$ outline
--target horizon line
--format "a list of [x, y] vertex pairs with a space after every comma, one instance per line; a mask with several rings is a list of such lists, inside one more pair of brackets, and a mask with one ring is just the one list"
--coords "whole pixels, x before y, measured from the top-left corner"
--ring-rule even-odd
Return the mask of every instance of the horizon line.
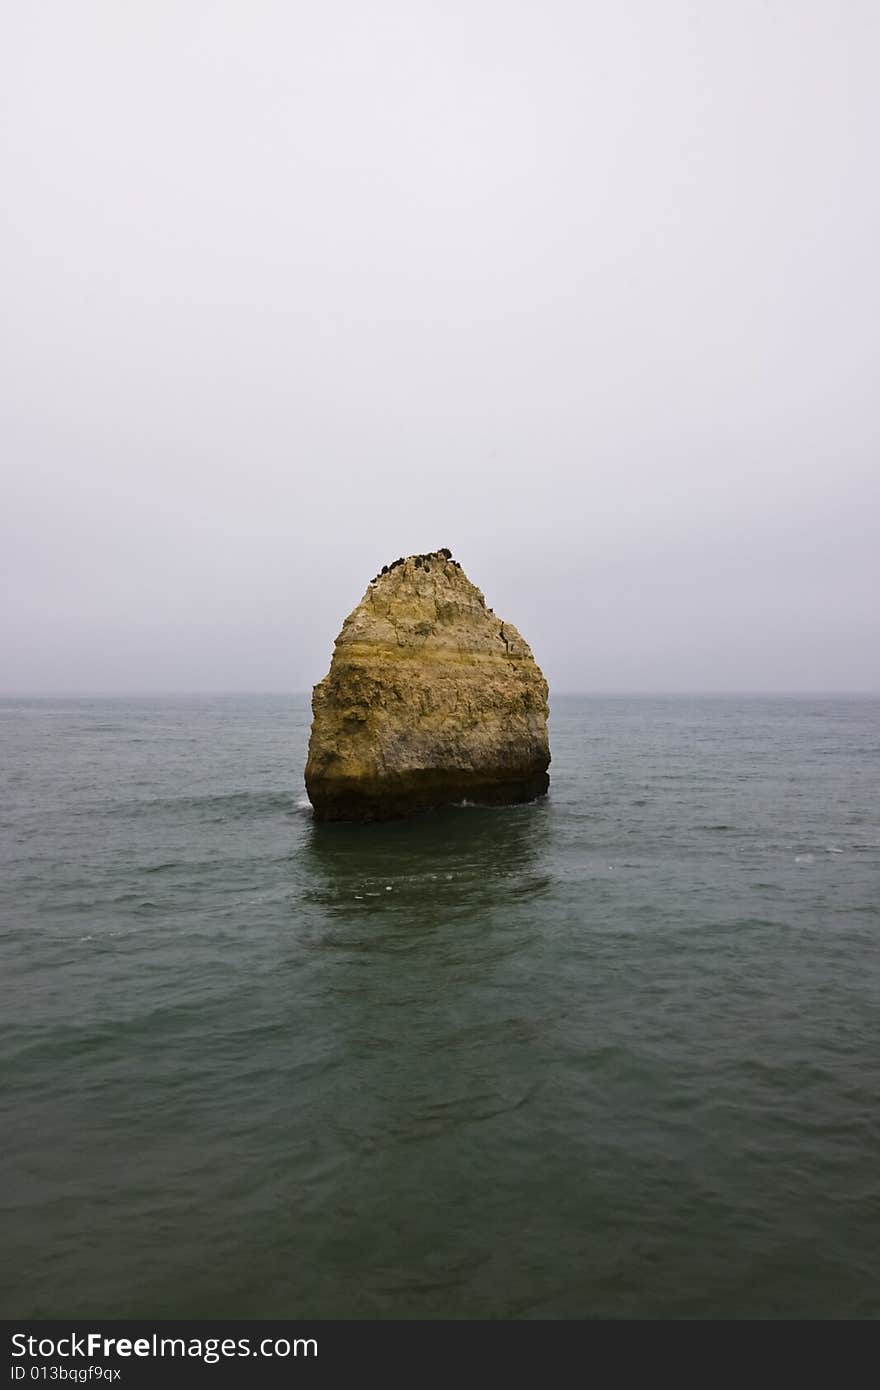
[[[627, 698], [631, 699], [688, 698], [880, 698], [880, 688], [803, 688], [779, 687], [763, 689], [750, 688], [710, 689], [696, 687], [645, 690], [620, 688], [560, 689], [550, 693], [550, 704], [556, 698]], [[220, 687], [200, 689], [166, 688], [138, 689], [24, 690], [0, 691], [0, 700], [150, 699], [191, 698], [310, 698], [312, 688], [259, 688], [237, 690]]]

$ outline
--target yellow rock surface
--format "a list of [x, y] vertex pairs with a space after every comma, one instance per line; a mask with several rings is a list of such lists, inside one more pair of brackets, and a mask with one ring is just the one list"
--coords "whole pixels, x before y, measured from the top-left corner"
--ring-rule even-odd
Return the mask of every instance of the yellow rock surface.
[[548, 787], [547, 684], [526, 643], [514, 627], [496, 616], [447, 550], [394, 562], [372, 581], [337, 638], [329, 673], [313, 690], [313, 718], [305, 781], [318, 820], [382, 820], [434, 806], [467, 800], [493, 804], [529, 800], [544, 793]]

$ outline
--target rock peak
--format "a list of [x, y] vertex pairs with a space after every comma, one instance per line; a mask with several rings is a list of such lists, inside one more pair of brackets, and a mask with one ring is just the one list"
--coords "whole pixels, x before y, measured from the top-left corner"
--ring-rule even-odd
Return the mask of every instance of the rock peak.
[[373, 584], [377, 583], [387, 574], [401, 567], [411, 565], [415, 568], [430, 571], [431, 563], [438, 565], [450, 563], [457, 569], [461, 569], [460, 563], [452, 559], [452, 551], [445, 547], [433, 552], [405, 557], [400, 557], [388, 565], [384, 565], [371, 582]]

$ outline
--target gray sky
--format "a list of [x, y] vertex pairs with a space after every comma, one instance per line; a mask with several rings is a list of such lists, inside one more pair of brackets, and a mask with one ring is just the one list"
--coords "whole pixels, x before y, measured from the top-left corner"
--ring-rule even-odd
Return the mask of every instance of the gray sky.
[[125, 0], [6, 0], [0, 15], [0, 243], [1, 689], [6, 692], [304, 689], [325, 673], [335, 633], [377, 569], [398, 555], [449, 545], [493, 606], [523, 631], [555, 690], [879, 690], [880, 7], [875, 0], [399, 0]]

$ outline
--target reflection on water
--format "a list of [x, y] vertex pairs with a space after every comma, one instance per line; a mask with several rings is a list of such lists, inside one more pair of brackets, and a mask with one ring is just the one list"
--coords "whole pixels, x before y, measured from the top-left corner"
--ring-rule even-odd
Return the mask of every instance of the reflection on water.
[[470, 807], [453, 808], [386, 824], [367, 825], [313, 824], [302, 854], [309, 885], [306, 896], [325, 910], [324, 921], [362, 923], [374, 917], [391, 929], [429, 929], [457, 917], [468, 918], [512, 900], [538, 896], [550, 886], [543, 853], [549, 832], [548, 805], [543, 801], [524, 807], [496, 809]]
[[[313, 1140], [332, 1169], [332, 1181], [310, 1186], [311, 1201], [332, 1207], [336, 1268], [349, 1270], [359, 1312], [370, 1316], [389, 1304], [426, 1311], [443, 1303], [464, 1312], [471, 1280], [495, 1277], [496, 1215], [468, 1216], [475, 1174], [492, 1168], [500, 1174], [512, 1131], [529, 1124], [543, 1087], [547, 1034], [558, 1010], [551, 1001], [535, 998], [534, 975], [552, 882], [549, 803], [510, 808], [453, 808], [384, 825], [311, 824], [297, 857], [307, 911], [294, 915], [296, 934], [290, 951], [308, 955], [308, 996], [318, 1005], [323, 1069], [308, 1100]], [[304, 1093], [301, 1084], [290, 1092], [290, 1114], [302, 1116]], [[303, 1177], [291, 1152], [291, 1181]]]

